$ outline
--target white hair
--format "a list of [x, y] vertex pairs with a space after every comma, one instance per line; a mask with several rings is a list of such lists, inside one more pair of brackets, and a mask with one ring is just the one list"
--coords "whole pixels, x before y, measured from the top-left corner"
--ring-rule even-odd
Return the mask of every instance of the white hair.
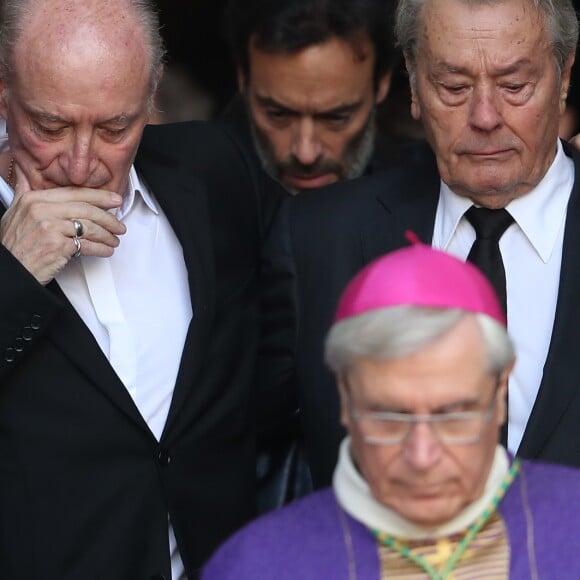
[[[325, 344], [325, 361], [334, 373], [340, 375], [347, 373], [356, 359], [363, 357], [375, 360], [390, 360], [414, 354], [456, 326], [463, 317], [470, 314], [464, 310], [420, 307], [412, 306], [399, 306], [375, 310], [343, 320], [333, 325], [327, 336]], [[485, 347], [487, 370], [492, 373], [500, 373], [514, 359], [515, 353], [513, 344], [504, 326], [487, 315], [477, 313], [473, 315], [478, 323]]]

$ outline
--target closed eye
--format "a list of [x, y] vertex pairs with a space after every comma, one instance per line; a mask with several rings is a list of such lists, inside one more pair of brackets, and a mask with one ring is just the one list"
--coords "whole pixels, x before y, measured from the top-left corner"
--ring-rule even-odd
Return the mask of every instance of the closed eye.
[[61, 135], [64, 131], [67, 128], [62, 126], [56, 127], [50, 127], [36, 123], [35, 126], [35, 131], [40, 134], [45, 136], [52, 137], [56, 137]]

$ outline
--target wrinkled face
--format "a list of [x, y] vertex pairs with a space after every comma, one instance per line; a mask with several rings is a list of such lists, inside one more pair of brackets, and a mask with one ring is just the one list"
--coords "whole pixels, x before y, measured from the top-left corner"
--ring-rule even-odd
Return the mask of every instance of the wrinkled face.
[[334, 38], [319, 45], [314, 45], [294, 54], [271, 53], [258, 50], [251, 41], [249, 50], [250, 70], [247, 80], [240, 72], [240, 88], [245, 95], [257, 150], [265, 169], [293, 193], [326, 185], [342, 179], [361, 175], [370, 160], [374, 146], [374, 106], [385, 97], [389, 87], [390, 75], [386, 75], [376, 88], [373, 79], [374, 60], [372, 46], [367, 39], [354, 46], [343, 40]]
[[[449, 521], [470, 503], [481, 496], [493, 461], [499, 430], [505, 416], [504, 401], [508, 370], [502, 373], [496, 392], [497, 376], [486, 371], [484, 346], [477, 321], [473, 316], [465, 316], [446, 334], [414, 355], [385, 361], [360, 358], [348, 374], [348, 383], [341, 381], [342, 421], [352, 438], [351, 452], [356, 463], [376, 499], [413, 523], [426, 526], [437, 526]], [[477, 441], [466, 444], [441, 444], [428, 423], [415, 423], [404, 442], [396, 445], [380, 445], [368, 443], [363, 439], [358, 422], [351, 417], [351, 405], [359, 411], [383, 411], [418, 414], [434, 414], [467, 411], [484, 411], [492, 405], [492, 414]]]
[[565, 66], [560, 84], [554, 56], [544, 24], [537, 11], [525, 0], [511, 0], [476, 4], [459, 0], [430, 0], [425, 5], [415, 59], [407, 58], [407, 67], [414, 72], [412, 113], [415, 118], [421, 118], [427, 138], [436, 153], [441, 177], [456, 193], [466, 196], [487, 207], [505, 207], [510, 200], [531, 190], [543, 178], [555, 155], [559, 119], [564, 109], [573, 58]]
[[16, 47], [14, 58], [15, 73], [9, 78], [0, 80], [0, 114], [6, 118], [11, 149], [18, 165], [34, 190], [73, 185], [106, 189], [123, 194], [127, 185], [128, 175], [148, 114], [150, 67], [143, 48], [144, 42], [138, 30], [124, 30], [129, 40], [125, 43], [106, 42], [89, 27], [85, 29], [81, 25], [75, 35], [60, 34], [55, 30], [46, 30], [44, 35], [36, 33], [34, 25], [28, 28]]

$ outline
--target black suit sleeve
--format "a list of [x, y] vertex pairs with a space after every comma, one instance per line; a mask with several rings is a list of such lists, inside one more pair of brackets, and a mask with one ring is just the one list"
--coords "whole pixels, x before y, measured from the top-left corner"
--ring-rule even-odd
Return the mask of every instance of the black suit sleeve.
[[41, 285], [5, 247], [0, 245], [0, 320], [0, 384], [21, 364], [25, 363], [27, 354], [35, 347], [36, 343], [62, 306], [59, 300], [46, 288]]
[[261, 272], [261, 297], [262, 303], [261, 338], [256, 377], [256, 407], [258, 414], [258, 431], [262, 438], [280, 436], [292, 423], [297, 413], [297, 406], [294, 382], [294, 363], [298, 313], [298, 303], [296, 291], [296, 271], [290, 244], [289, 225], [289, 205], [292, 199], [288, 199], [282, 204], [264, 245]]

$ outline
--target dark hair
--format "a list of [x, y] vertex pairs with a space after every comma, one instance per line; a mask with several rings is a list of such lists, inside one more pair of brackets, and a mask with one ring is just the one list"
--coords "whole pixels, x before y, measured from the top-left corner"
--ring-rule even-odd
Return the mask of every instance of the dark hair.
[[394, 0], [229, 0], [226, 10], [226, 32], [234, 58], [247, 78], [249, 71], [249, 43], [253, 39], [256, 48], [265, 52], [293, 54], [313, 45], [320, 44], [333, 37], [338, 37], [347, 41], [355, 48], [364, 39], [369, 39], [374, 49], [374, 76], [375, 84], [391, 67], [394, 53], [393, 26]]

